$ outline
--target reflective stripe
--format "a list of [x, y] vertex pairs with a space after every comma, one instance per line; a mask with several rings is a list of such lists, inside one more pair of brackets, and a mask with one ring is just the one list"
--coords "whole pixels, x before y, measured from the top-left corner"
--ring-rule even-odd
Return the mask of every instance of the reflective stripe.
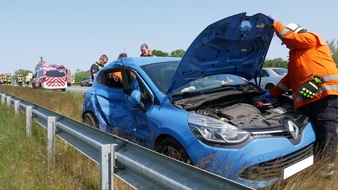
[[283, 83], [280, 82], [276, 85], [279, 87], [283, 90], [285, 91], [289, 91], [291, 89], [283, 84]]
[[[338, 90], [338, 86], [337, 84], [335, 85], [325, 85], [321, 86], [318, 90], [317, 95], [322, 93], [326, 91]], [[296, 104], [300, 101], [304, 100], [306, 99], [302, 98], [302, 96], [298, 96], [294, 101], [294, 104]], [[291, 96], [295, 97], [294, 94]]]
[[323, 77], [325, 81], [332, 80], [338, 80], [338, 75], [327, 75], [329, 76], [325, 76]]
[[284, 28], [280, 34], [278, 35], [280, 39], [283, 39], [285, 34], [289, 31], [292, 31], [287, 28]]

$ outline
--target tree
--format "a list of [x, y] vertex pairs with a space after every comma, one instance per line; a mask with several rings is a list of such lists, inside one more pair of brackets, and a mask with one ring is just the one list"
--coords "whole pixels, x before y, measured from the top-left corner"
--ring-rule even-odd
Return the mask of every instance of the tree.
[[335, 40], [330, 40], [332, 41], [327, 41], [327, 43], [330, 49], [330, 51], [334, 61], [335, 61], [337, 68], [338, 66], [338, 39], [336, 43], [335, 44]]
[[91, 77], [91, 75], [90, 70], [84, 71], [75, 70], [78, 72], [75, 73], [75, 77], [74, 81], [77, 82], [83, 81], [81, 80], [89, 76]]
[[183, 55], [184, 55], [186, 51], [185, 51], [181, 49], [177, 49], [179, 50], [172, 51], [170, 54], [171, 57], [183, 57]]
[[15, 80], [20, 73], [24, 78], [27, 74], [28, 76], [28, 73], [33, 73], [33, 72], [29, 70], [20, 69], [16, 71], [15, 72], [14, 74]]
[[265, 60], [264, 65], [263, 63], [263, 67], [278, 67], [287, 68], [288, 61], [284, 60], [283, 59], [279, 57], [280, 58], [276, 58], [271, 60]]
[[160, 50], [154, 50], [156, 49], [152, 50], [152, 54], [159, 57], [167, 57], [170, 55], [168, 53], [164, 52], [163, 52]]

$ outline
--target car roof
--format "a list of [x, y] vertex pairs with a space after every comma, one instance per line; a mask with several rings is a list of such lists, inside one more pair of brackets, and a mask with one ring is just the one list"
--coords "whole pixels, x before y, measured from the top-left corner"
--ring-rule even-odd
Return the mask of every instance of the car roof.
[[135, 65], [141, 67], [141, 66], [150, 64], [159, 62], [176, 61], [180, 61], [181, 59], [182, 58], [174, 57], [158, 57], [152, 56], [154, 57], [125, 57], [114, 61], [105, 66], [104, 68], [109, 68], [113, 66], [114, 64], [129, 65]]

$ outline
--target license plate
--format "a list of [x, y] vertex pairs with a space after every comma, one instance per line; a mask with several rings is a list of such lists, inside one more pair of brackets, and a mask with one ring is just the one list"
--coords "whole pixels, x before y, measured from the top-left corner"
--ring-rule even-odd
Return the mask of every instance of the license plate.
[[314, 157], [313, 155], [309, 157], [288, 167], [283, 169], [283, 179], [285, 179], [303, 170], [312, 165], [313, 165], [314, 161]]

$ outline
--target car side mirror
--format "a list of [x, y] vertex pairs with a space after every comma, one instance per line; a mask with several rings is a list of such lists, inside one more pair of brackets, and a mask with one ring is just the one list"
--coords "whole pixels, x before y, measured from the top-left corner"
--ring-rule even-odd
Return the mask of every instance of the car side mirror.
[[146, 108], [141, 100], [141, 95], [140, 91], [136, 90], [133, 90], [133, 93], [132, 91], [131, 96], [133, 100], [136, 104], [142, 111], [146, 111]]

